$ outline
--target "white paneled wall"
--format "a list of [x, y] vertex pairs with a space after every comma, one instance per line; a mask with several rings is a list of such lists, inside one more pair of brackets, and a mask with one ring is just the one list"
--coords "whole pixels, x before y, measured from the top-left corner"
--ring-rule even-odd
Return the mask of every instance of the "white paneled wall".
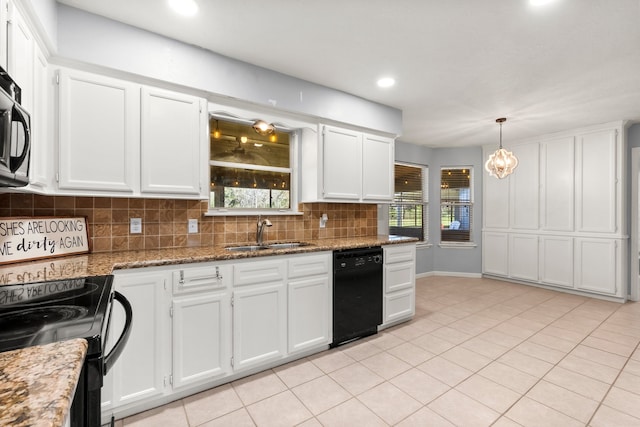
[[[513, 174], [501, 181], [484, 173], [483, 258], [483, 273], [538, 285], [557, 287], [581, 293], [595, 294], [623, 301], [627, 296], [627, 236], [625, 218], [624, 182], [625, 122], [616, 122], [542, 137], [508, 146], [519, 159], [519, 165]], [[488, 156], [495, 147], [487, 147], [483, 155]]]

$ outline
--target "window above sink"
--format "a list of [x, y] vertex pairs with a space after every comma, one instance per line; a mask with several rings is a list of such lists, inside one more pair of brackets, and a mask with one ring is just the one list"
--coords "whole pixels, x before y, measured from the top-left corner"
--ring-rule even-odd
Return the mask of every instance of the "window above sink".
[[291, 132], [278, 129], [267, 135], [261, 135], [255, 131], [250, 123], [230, 120], [212, 116], [209, 123], [210, 135], [210, 192], [209, 205], [210, 209], [220, 208], [227, 209], [260, 209], [264, 210], [277, 209], [291, 210], [292, 171], [291, 152]]

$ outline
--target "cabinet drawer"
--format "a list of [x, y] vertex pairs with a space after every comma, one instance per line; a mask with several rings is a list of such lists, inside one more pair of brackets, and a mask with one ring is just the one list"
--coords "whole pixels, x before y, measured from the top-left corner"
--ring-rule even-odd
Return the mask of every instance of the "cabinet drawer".
[[401, 262], [411, 261], [415, 261], [415, 245], [394, 245], [390, 246], [384, 246], [384, 260], [385, 264], [389, 264]]
[[384, 266], [385, 276], [385, 293], [393, 292], [402, 289], [412, 288], [414, 284], [414, 278], [415, 274], [414, 271], [415, 267], [413, 262], [407, 262], [403, 263], [399, 263]]
[[387, 324], [411, 318], [415, 313], [415, 306], [413, 290], [403, 290], [405, 291], [396, 292], [389, 295], [385, 295], [384, 300], [384, 316], [383, 323]]
[[225, 288], [229, 282], [231, 271], [229, 265], [206, 265], [208, 266], [188, 267], [173, 271], [172, 276], [172, 286], [174, 294], [180, 294], [197, 291], [211, 290]]
[[286, 261], [282, 260], [277, 260], [259, 261], [249, 260], [245, 262], [234, 264], [233, 281], [234, 286], [238, 286], [254, 284], [259, 284], [277, 281], [282, 281], [286, 276]]
[[298, 256], [288, 260], [288, 278], [294, 278], [305, 277], [325, 274], [329, 273], [331, 266], [331, 254], [325, 254], [322, 255]]

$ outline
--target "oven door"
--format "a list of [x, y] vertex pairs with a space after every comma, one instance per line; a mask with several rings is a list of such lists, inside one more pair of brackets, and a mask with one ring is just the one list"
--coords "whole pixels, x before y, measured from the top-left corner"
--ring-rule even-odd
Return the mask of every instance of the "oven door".
[[108, 317], [106, 321], [106, 327], [103, 331], [101, 339], [103, 344], [102, 349], [106, 352], [106, 339], [112, 319], [113, 301], [117, 301], [122, 307], [125, 313], [124, 326], [120, 335], [107, 355], [88, 355], [81, 373], [71, 409], [70, 426], [75, 427], [99, 427], [101, 423], [101, 391], [104, 376], [113, 365], [122, 352], [130, 335], [133, 315], [131, 304], [121, 293], [114, 291], [111, 297], [112, 301], [108, 313]]

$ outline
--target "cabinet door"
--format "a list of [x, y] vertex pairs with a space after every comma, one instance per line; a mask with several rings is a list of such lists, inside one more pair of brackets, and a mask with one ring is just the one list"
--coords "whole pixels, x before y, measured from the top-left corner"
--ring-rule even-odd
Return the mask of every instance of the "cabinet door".
[[362, 192], [362, 133], [328, 126], [324, 126], [323, 131], [323, 198], [330, 199], [340, 199], [359, 200]]
[[52, 160], [53, 156], [53, 141], [49, 127], [50, 102], [49, 93], [50, 84], [49, 83], [48, 64], [44, 55], [37, 45], [38, 44], [34, 44], [34, 107], [29, 111], [31, 115], [31, 133], [32, 141], [30, 157], [31, 161], [30, 170], [30, 184], [40, 186], [46, 186], [49, 182], [53, 168]]
[[363, 138], [362, 165], [362, 201], [392, 201], [394, 193], [394, 143], [393, 139], [364, 134]]
[[28, 112], [32, 111], [34, 100], [33, 76], [34, 42], [33, 36], [20, 10], [13, 4], [9, 12], [10, 17], [8, 28], [8, 72], [22, 90], [22, 105]]
[[618, 261], [620, 258], [618, 241], [612, 239], [582, 238], [576, 238], [576, 288], [604, 294], [623, 296], [618, 281]]
[[541, 143], [541, 186], [542, 190], [541, 205], [541, 225], [543, 230], [560, 231], [574, 231], [574, 198], [575, 194], [574, 151], [574, 136], [560, 139], [545, 141]]
[[616, 218], [618, 207], [616, 197], [618, 184], [617, 175], [618, 150], [617, 133], [615, 129], [601, 131], [585, 134], [579, 136], [576, 151], [577, 180], [576, 185], [577, 194], [576, 201], [577, 227], [578, 231], [589, 232], [613, 233], [617, 231], [617, 223]]
[[508, 276], [508, 235], [505, 233], [495, 233], [485, 232], [483, 235], [483, 241], [482, 248], [483, 258], [482, 262], [483, 266], [483, 273], [499, 275], [504, 276]]
[[384, 285], [385, 293], [393, 292], [401, 289], [412, 288], [415, 283], [415, 262], [411, 261], [411, 262], [392, 264], [384, 264]]
[[230, 297], [228, 292], [219, 292], [175, 298], [173, 302], [173, 387], [177, 388], [191, 385], [225, 375], [230, 371], [231, 322], [230, 313]]
[[415, 313], [415, 293], [413, 289], [407, 289], [388, 294], [384, 296], [383, 321], [383, 325], [390, 324], [402, 320], [411, 318]]
[[[484, 216], [483, 220], [485, 228], [492, 228], [505, 229], [509, 227], [509, 186], [512, 175], [504, 179], [498, 179], [491, 176], [485, 171], [483, 175], [483, 210]], [[489, 154], [486, 151], [484, 158], [487, 158]]]
[[289, 282], [288, 287], [288, 349], [289, 353], [307, 350], [330, 343], [330, 337], [331, 317], [329, 276], [323, 275]]
[[511, 212], [510, 224], [512, 228], [522, 229], [537, 230], [539, 226], [539, 147], [538, 143], [520, 145], [514, 148], [514, 154], [518, 157], [519, 161], [516, 172], [509, 177], [510, 181], [510, 214]]
[[574, 281], [574, 243], [572, 237], [560, 236], [541, 236], [540, 274], [541, 282], [566, 287], [573, 287]]
[[234, 291], [233, 296], [233, 370], [241, 370], [257, 366], [267, 362], [283, 358], [286, 352], [286, 318], [287, 314], [286, 305], [286, 297], [284, 283], [280, 282], [267, 285], [257, 285]]
[[64, 189], [87, 190], [100, 190], [122, 193], [132, 193], [138, 185], [139, 167], [139, 123], [140, 99], [138, 86], [127, 82], [87, 73], [65, 70], [60, 70], [59, 91], [59, 188]]
[[8, 0], [0, 0], [0, 65], [3, 69], [8, 70], [7, 62], [8, 50], [7, 48], [8, 46], [7, 38], [8, 34]]
[[538, 235], [510, 234], [509, 251], [509, 275], [513, 278], [534, 281], [538, 281], [539, 266], [538, 259], [539, 254], [538, 241]]
[[154, 88], [142, 87], [141, 153], [141, 192], [198, 195], [200, 191], [200, 171], [202, 167], [200, 158], [202, 127], [206, 126], [206, 121], [201, 121], [201, 100], [198, 98]]
[[[155, 398], [164, 394], [165, 382], [168, 381], [170, 370], [169, 362], [170, 344], [168, 324], [169, 316], [169, 304], [165, 295], [165, 285], [168, 278], [166, 273], [125, 273], [114, 275], [115, 289], [122, 293], [132, 305], [133, 317], [130, 337], [121, 355], [115, 363], [111, 372], [113, 380], [113, 407], [118, 407]], [[113, 322], [110, 331], [122, 331], [124, 315], [119, 305], [115, 304]]]

